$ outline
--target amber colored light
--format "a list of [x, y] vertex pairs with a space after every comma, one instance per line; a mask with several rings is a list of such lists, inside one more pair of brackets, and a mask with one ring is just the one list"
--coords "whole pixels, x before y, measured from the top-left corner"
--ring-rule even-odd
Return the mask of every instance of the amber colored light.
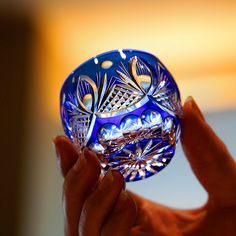
[[49, 117], [59, 121], [59, 92], [64, 79], [81, 63], [97, 54], [113, 49], [124, 48], [136, 48], [151, 52], [159, 57], [171, 72], [179, 85], [183, 99], [192, 94], [203, 109], [207, 111], [236, 108], [236, 1], [224, 1], [220, 2], [210, 1], [206, 3], [202, 1], [181, 1], [177, 4], [173, 4], [172, 1], [148, 1], [147, 3], [140, 1], [126, 3], [122, 1], [115, 3], [111, 1], [93, 1], [87, 3], [55, 6], [39, 12], [37, 18], [39, 37], [39, 61], [41, 65], [39, 72], [38, 86], [43, 93], [38, 98]]

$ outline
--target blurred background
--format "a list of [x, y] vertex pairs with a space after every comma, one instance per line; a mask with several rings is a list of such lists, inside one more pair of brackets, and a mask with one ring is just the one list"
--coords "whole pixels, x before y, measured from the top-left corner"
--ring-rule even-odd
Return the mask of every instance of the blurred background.
[[[1, 164], [0, 181], [1, 185], [0, 206], [0, 235], [32, 236], [63, 235], [63, 218], [61, 206], [61, 189], [63, 181], [56, 164], [56, 160], [51, 138], [58, 134], [63, 134], [59, 113], [59, 90], [66, 76], [81, 63], [97, 54], [114, 49], [123, 48], [133, 48], [148, 51], [156, 55], [172, 73], [179, 86], [183, 101], [189, 94], [194, 97], [203, 111], [208, 121], [228, 146], [232, 154], [236, 157], [236, 42], [236, 1], [189, 1], [129, 0], [111, 1], [105, 0], [95, 1], [48, 1], [17, 0], [13, 1], [0, 1], [0, 14], [1, 84], [0, 89], [1, 123]], [[200, 206], [207, 200], [207, 195], [194, 176], [179, 144], [176, 155], [169, 166], [159, 174], [144, 181], [128, 184], [128, 188], [148, 198], [172, 207], [183, 208], [191, 208]]]

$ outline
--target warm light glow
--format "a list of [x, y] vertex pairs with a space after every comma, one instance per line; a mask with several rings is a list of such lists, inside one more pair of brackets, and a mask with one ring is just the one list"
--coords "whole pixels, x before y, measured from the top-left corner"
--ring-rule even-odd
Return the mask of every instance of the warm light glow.
[[236, 107], [236, 54], [236, 13], [236, 2], [230, 1], [221, 3], [200, 1], [195, 2], [183, 1], [178, 4], [172, 4], [168, 2], [151, 1], [146, 5], [141, 1], [119, 4], [115, 2], [103, 1], [97, 1], [92, 4], [83, 3], [77, 6], [63, 6], [42, 11], [38, 18], [38, 27], [40, 35], [40, 50], [42, 54], [41, 58], [43, 75], [41, 75], [39, 85], [44, 92], [40, 98], [43, 104], [47, 104], [46, 111], [49, 116], [59, 121], [59, 93], [61, 85], [70, 72], [87, 59], [105, 51], [122, 48], [136, 48], [151, 52], [159, 57], [172, 73], [180, 87], [183, 99], [190, 94], [195, 96], [204, 110], [232, 109]]

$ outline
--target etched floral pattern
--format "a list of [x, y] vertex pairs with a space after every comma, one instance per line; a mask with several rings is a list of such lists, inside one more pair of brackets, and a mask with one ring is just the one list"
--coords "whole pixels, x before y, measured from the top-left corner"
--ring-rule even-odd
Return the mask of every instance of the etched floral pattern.
[[[116, 64], [112, 63], [103, 70], [96, 71], [92, 74], [81, 73], [71, 76], [72, 89], [61, 94], [61, 114], [65, 130], [79, 150], [86, 146], [103, 155], [102, 162], [102, 166], [106, 169], [111, 166], [120, 170], [127, 181], [133, 181], [145, 178], [161, 170], [169, 161], [174, 154], [176, 141], [178, 140], [181, 132], [179, 119], [182, 114], [181, 106], [178, 89], [171, 76], [162, 64], [156, 59], [153, 58], [150, 65], [150, 60], [145, 60], [145, 52], [142, 57], [131, 54], [127, 60], [123, 59]], [[129, 52], [125, 51], [123, 55], [129, 55]], [[139, 109], [140, 115], [134, 112]]]

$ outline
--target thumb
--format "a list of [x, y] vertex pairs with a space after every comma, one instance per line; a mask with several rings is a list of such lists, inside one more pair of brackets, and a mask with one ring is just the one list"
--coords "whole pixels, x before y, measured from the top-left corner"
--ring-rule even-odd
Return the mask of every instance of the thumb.
[[183, 126], [182, 142], [183, 148], [193, 170], [197, 177], [209, 194], [209, 199], [220, 205], [230, 205], [236, 203], [236, 166], [235, 162], [229, 153], [225, 145], [217, 136], [211, 128], [206, 122], [201, 112], [193, 98], [189, 97], [186, 101], [183, 107], [183, 117], [182, 128]]

